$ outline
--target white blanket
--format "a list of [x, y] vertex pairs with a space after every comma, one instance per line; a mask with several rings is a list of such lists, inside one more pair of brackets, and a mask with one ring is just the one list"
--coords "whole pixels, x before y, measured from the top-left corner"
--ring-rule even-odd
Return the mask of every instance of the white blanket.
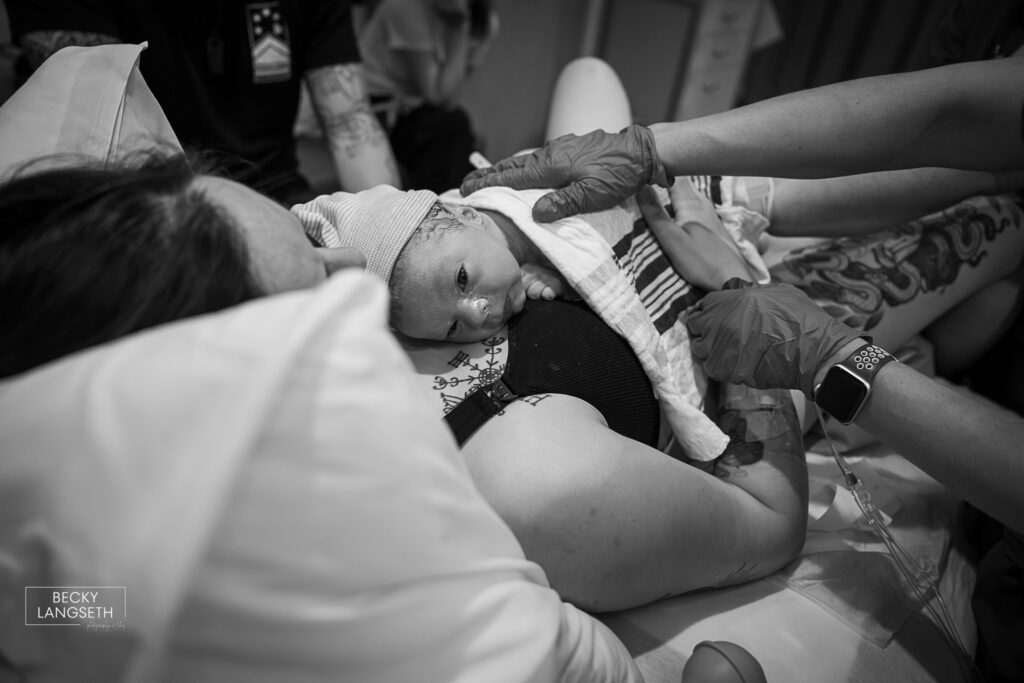
[[[684, 315], [704, 294], [682, 279], [672, 267], [642, 217], [634, 198], [609, 210], [567, 218], [548, 224], [537, 224], [531, 217], [532, 206], [547, 190], [517, 191], [501, 187], [483, 189], [463, 199], [455, 190], [441, 196], [444, 201], [495, 211], [507, 216], [538, 247], [576, 291], [605, 322], [628, 341], [650, 379], [671, 429], [688, 457], [705, 462], [721, 455], [729, 439], [702, 410], [707, 380], [700, 368], [692, 362]], [[743, 179], [730, 178], [723, 181], [723, 202], [718, 211], [728, 232], [763, 282], [769, 277], [752, 239], [766, 227], [768, 219], [742, 205]]]

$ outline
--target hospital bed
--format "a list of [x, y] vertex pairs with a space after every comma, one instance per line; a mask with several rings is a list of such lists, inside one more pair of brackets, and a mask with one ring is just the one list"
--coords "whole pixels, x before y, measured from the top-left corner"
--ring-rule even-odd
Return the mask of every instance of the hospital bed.
[[[903, 586], [883, 544], [864, 527], [825, 441], [810, 439], [807, 447], [812, 489], [807, 540], [801, 555], [778, 574], [752, 583], [680, 596], [623, 612], [601, 615], [601, 619], [621, 638], [650, 683], [678, 681], [685, 662], [698, 642], [724, 640], [742, 645], [760, 661], [770, 681], [956, 681], [965, 679], [956, 654], [929, 613]], [[841, 437], [840, 446], [887, 520], [892, 533], [938, 586], [944, 611], [968, 653], [974, 650], [974, 627], [969, 606], [974, 578], [972, 558], [955, 532], [959, 502], [941, 486], [894, 453], [854, 432]], [[0, 133], [14, 129], [34, 131], [31, 141], [10, 134], [3, 138], [7, 153], [18, 156], [20, 144], [34, 153], [84, 154], [115, 159], [131, 151], [139, 140], [157, 138], [168, 144], [177, 144], [161, 113], [136, 107], [142, 78], [131, 68], [117, 88], [97, 92], [88, 72], [66, 75], [76, 93], [91, 92], [92, 107], [70, 109], [68, 100], [41, 100], [17, 111], [0, 113]], [[934, 608], [940, 601], [930, 593], [925, 597]], [[96, 122], [112, 120], [116, 124], [96, 127]]]

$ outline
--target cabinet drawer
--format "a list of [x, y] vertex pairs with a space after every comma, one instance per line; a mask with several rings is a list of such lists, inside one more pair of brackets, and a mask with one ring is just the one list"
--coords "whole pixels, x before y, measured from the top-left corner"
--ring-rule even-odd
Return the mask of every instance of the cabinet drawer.
[[727, 30], [737, 30], [745, 33], [751, 31], [756, 21], [760, 5], [760, 0], [707, 0], [701, 10], [701, 20], [699, 24], [698, 33], [713, 32]]

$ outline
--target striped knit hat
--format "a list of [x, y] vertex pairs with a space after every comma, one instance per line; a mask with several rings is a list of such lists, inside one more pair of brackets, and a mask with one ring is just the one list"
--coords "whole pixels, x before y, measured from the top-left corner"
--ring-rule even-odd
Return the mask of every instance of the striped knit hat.
[[356, 247], [365, 255], [367, 262], [366, 270], [388, 282], [394, 265], [406, 243], [438, 199], [437, 195], [429, 191], [402, 191], [386, 184], [356, 193], [338, 192], [330, 195], [323, 195], [307, 203], [293, 206], [291, 210], [299, 217], [307, 234], [317, 243], [326, 247]]

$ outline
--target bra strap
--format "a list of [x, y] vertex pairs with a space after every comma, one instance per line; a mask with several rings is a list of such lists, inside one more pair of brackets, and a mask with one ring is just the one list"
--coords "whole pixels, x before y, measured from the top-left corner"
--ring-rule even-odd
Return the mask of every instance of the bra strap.
[[519, 397], [510, 390], [503, 377], [490, 385], [478, 387], [445, 416], [444, 420], [453, 433], [460, 448], [486, 421], [504, 411], [507, 405]]

